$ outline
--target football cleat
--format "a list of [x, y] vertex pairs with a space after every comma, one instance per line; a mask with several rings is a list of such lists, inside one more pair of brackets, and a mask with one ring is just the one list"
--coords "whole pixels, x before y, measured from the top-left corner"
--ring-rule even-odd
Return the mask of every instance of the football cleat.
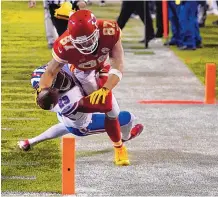
[[30, 144], [28, 140], [22, 140], [24, 141], [19, 141], [17, 144], [20, 149], [24, 151], [26, 151], [30, 150]]
[[115, 156], [114, 163], [119, 166], [126, 166], [130, 165], [130, 162], [128, 158], [128, 153], [126, 148], [124, 145], [120, 148], [114, 148], [115, 152]]
[[122, 138], [122, 142], [125, 142], [130, 140], [140, 135], [143, 130], [143, 128], [144, 128], [142, 124], [137, 124], [131, 129], [130, 134], [130, 136], [128, 140], [123, 140]]

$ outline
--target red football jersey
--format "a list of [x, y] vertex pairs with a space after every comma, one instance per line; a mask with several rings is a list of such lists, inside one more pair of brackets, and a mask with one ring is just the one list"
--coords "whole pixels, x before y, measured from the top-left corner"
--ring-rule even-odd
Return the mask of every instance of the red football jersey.
[[90, 70], [97, 69], [100, 67], [102, 67], [112, 49], [119, 39], [120, 37], [120, 29], [118, 25], [115, 21], [103, 20], [98, 20], [97, 22], [99, 30], [99, 41], [97, 51], [95, 54], [91, 54], [85, 55], [79, 52], [71, 43], [68, 31], [65, 31], [55, 42], [52, 51], [53, 58], [57, 61], [61, 63], [68, 63], [74, 65], [75, 68], [85, 71], [86, 70]]

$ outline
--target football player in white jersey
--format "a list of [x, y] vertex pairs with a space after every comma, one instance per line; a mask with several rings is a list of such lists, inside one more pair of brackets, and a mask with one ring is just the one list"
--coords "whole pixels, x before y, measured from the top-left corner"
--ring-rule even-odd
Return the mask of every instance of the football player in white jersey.
[[[46, 140], [53, 139], [71, 133], [77, 136], [85, 136], [102, 133], [106, 132], [104, 125], [105, 114], [103, 113], [84, 113], [80, 111], [89, 111], [89, 109], [84, 110], [85, 106], [81, 106], [79, 101], [85, 97], [83, 91], [70, 74], [70, 70], [66, 64], [58, 74], [52, 86], [59, 90], [59, 98], [58, 103], [49, 111], [56, 112], [58, 117], [59, 123], [51, 127], [41, 134], [33, 138], [25, 140], [19, 141], [18, 144], [19, 148], [25, 151], [29, 150], [33, 146], [37, 144]], [[133, 125], [135, 117], [132, 113], [125, 111], [121, 111], [119, 115], [119, 122], [121, 127], [122, 139], [123, 142], [128, 141], [134, 138], [139, 135], [143, 129], [143, 125], [139, 124]], [[47, 65], [38, 68], [33, 71], [31, 81], [32, 86], [35, 90], [38, 88], [40, 79], [42, 75], [45, 71], [47, 67]], [[99, 83], [103, 83], [102, 80], [105, 81], [104, 77], [105, 78], [108, 73], [104, 70], [102, 73], [101, 71], [98, 78]], [[99, 109], [91, 109], [91, 111], [95, 110], [97, 112]]]

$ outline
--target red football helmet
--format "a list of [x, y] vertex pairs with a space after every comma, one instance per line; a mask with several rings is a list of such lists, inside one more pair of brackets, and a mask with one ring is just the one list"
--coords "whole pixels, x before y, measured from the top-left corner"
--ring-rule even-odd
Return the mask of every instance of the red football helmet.
[[69, 19], [68, 24], [68, 29], [71, 39], [71, 41], [75, 48], [79, 50], [82, 54], [90, 54], [94, 52], [97, 48], [98, 47], [99, 31], [97, 24], [97, 20], [93, 13], [91, 11], [87, 10], [79, 10], [72, 14]]

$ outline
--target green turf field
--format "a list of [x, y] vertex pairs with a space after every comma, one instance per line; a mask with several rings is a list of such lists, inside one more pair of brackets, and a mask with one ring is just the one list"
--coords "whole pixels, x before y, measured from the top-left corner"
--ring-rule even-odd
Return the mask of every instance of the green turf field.
[[[37, 3], [37, 8], [31, 9], [27, 8], [27, 2], [2, 2], [2, 133], [2, 167], [2, 191], [34, 191], [61, 192], [61, 164], [60, 141], [59, 139], [37, 145], [34, 152], [23, 153], [16, 148], [16, 144], [18, 140], [32, 137], [40, 133], [52, 125], [57, 122], [56, 115], [39, 109], [34, 102], [34, 92], [31, 87], [30, 80], [31, 72], [37, 67], [49, 61], [51, 57], [51, 52], [47, 47], [44, 29], [44, 20], [42, 3]], [[97, 17], [108, 18], [115, 18], [119, 10], [119, 6], [110, 6], [106, 8], [107, 12], [102, 13], [98, 6], [92, 5], [91, 9], [95, 11]], [[77, 157], [83, 157], [92, 154], [97, 154], [91, 152], [77, 152]]]
[[[1, 133], [2, 139], [2, 158], [1, 162], [2, 172], [2, 191], [34, 191], [61, 192], [61, 162], [60, 143], [59, 139], [43, 143], [37, 146], [34, 151], [25, 153], [21, 152], [15, 147], [18, 140], [32, 137], [40, 133], [52, 125], [57, 122], [56, 115], [51, 113], [40, 110], [34, 103], [34, 94], [30, 84], [30, 76], [33, 69], [49, 61], [51, 57], [51, 52], [47, 47], [47, 43], [45, 39], [43, 10], [42, 3], [37, 3], [37, 8], [31, 9], [27, 8], [27, 2], [2, 2], [2, 90], [2, 129]], [[218, 31], [210, 26], [203, 30], [204, 33], [203, 37], [208, 45], [203, 49], [193, 52], [175, 52], [185, 60], [186, 54], [190, 59], [186, 59], [187, 63], [202, 81], [204, 80], [204, 64], [208, 61], [214, 61], [218, 63], [217, 58], [214, 54], [218, 44], [218, 40], [216, 37]], [[97, 17], [115, 19], [120, 11], [119, 3], [101, 8], [95, 5], [89, 7], [95, 13]], [[141, 20], [131, 20], [124, 30], [124, 34], [131, 35], [139, 41], [143, 36], [143, 32], [138, 32], [137, 26], [142, 27]], [[77, 157], [85, 157], [86, 155], [95, 154], [91, 152], [77, 152]], [[141, 49], [143, 46], [134, 41], [133, 49]], [[139, 55], [153, 54], [148, 51]], [[208, 47], [212, 46], [212, 42], [216, 44], [213, 49]]]

